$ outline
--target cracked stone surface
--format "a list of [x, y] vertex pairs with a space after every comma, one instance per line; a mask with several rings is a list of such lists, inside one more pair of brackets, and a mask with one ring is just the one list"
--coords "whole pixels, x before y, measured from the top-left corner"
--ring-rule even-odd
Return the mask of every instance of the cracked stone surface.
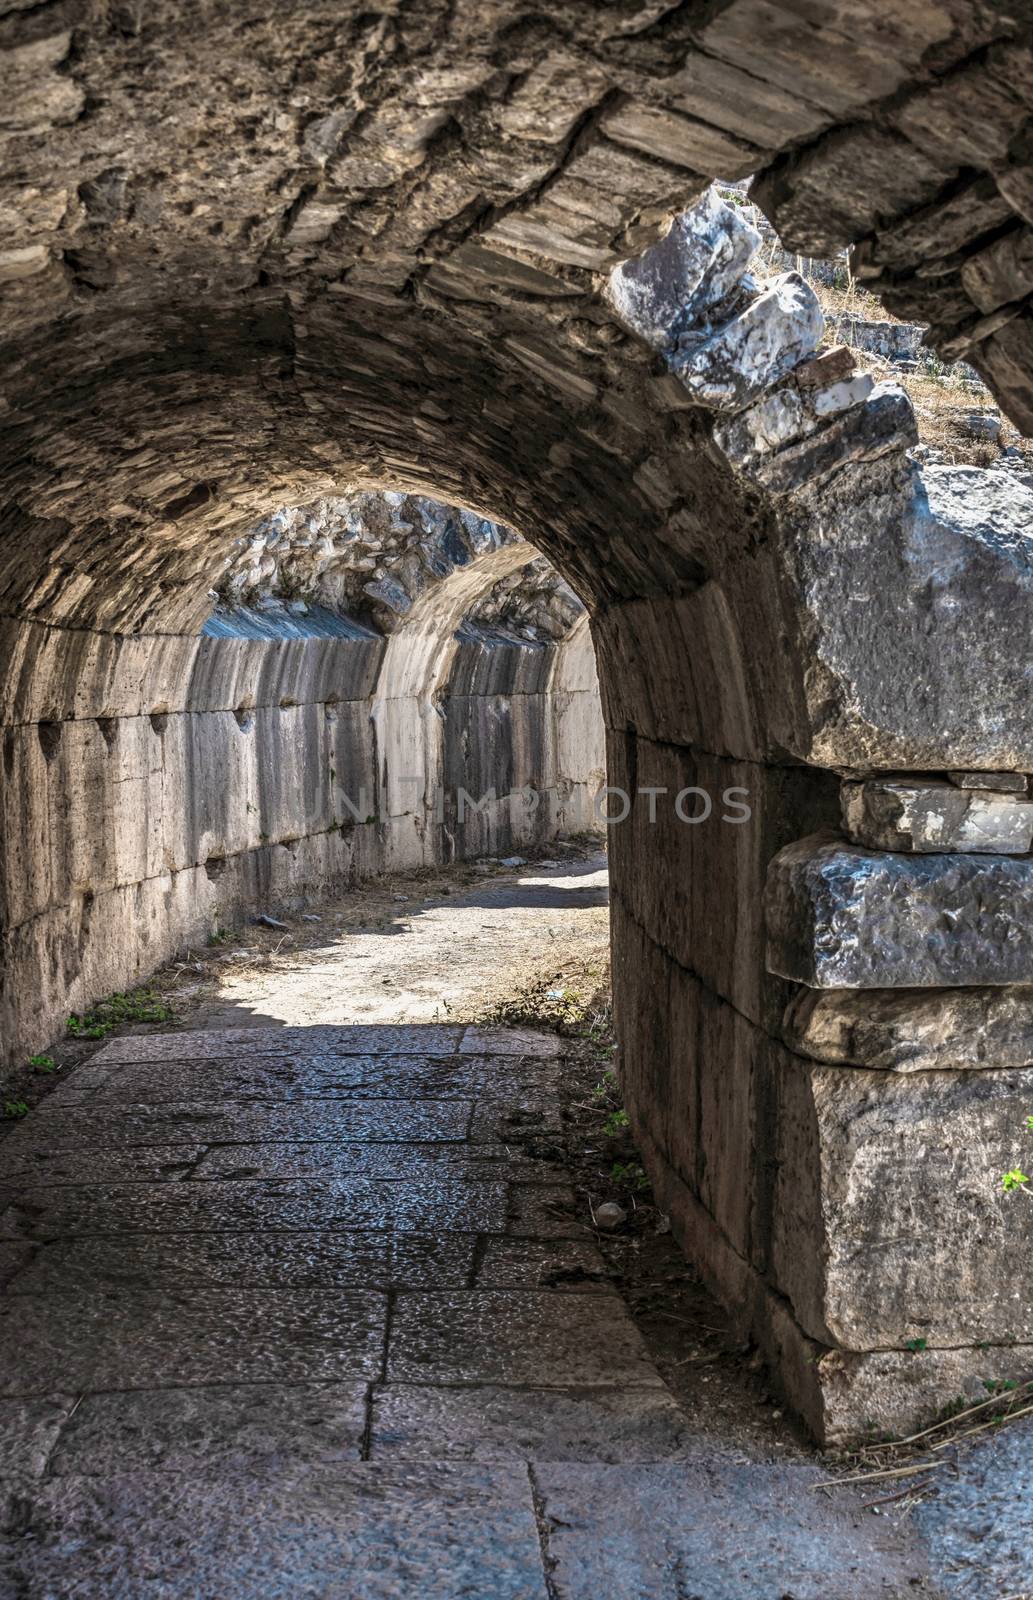
[[[329, 1059], [327, 1029], [291, 1029], [278, 1056], [256, 1030], [119, 1040], [71, 1073], [66, 1091], [33, 1112], [0, 1149], [7, 1202], [2, 1213], [0, 1341], [14, 1353], [0, 1380], [4, 1531], [0, 1592], [179, 1600], [201, 1593], [270, 1600], [289, 1593], [354, 1600], [587, 1597], [607, 1593], [671, 1600], [686, 1593], [766, 1600], [774, 1590], [817, 1598], [819, 1539], [829, 1580], [820, 1600], [853, 1600], [860, 1539], [852, 1510], [804, 1495], [820, 1467], [723, 1459], [666, 1387], [557, 1167], [467, 1132], [472, 1105], [502, 1124], [557, 1088], [564, 1069], [561, 1040], [520, 1029], [379, 1030], [383, 1074], [411, 1099], [323, 1100], [328, 1059], [356, 1068], [367, 1090], [374, 1061], [368, 1029], [336, 1029]], [[161, 1073], [206, 1072], [218, 1121], [205, 1123], [203, 1100], [190, 1101], [191, 1144], [166, 1143], [170, 1111]], [[913, 1577], [928, 1594], [924, 1551], [893, 1538], [871, 1558], [875, 1594], [897, 1594]], [[250, 1061], [266, 1086], [266, 1100], [223, 1098], [226, 1082]], [[320, 1114], [358, 1106], [366, 1118], [341, 1139]], [[427, 1099], [449, 1071], [473, 1102]], [[430, 1138], [425, 1114], [463, 1114]], [[278, 1094], [267, 1078], [272, 1060], [285, 1067]], [[123, 1115], [113, 1082], [135, 1097]], [[407, 1137], [399, 1107], [415, 1111]]]
[[824, 1062], [903, 1072], [1025, 1067], [1033, 1061], [1033, 991], [1027, 986], [919, 990], [799, 990], [788, 1007], [782, 1024], [785, 1041], [799, 1053]]

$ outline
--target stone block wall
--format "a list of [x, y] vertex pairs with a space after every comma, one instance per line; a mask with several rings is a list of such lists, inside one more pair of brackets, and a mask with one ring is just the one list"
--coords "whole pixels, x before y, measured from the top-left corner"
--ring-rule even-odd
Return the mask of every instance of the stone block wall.
[[[720, 411], [715, 440], [740, 473], [781, 503], [779, 534], [731, 557], [689, 594], [600, 607], [594, 616], [612, 784], [637, 796], [630, 818], [611, 835], [615, 991], [625, 1100], [657, 1193], [689, 1255], [767, 1358], [787, 1398], [824, 1443], [920, 1427], [942, 1406], [985, 1397], [987, 1384], [1033, 1372], [1031, 1208], [1000, 1182], [1028, 1143], [1033, 1101], [1033, 954], [1025, 906], [1033, 887], [1028, 773], [1033, 762], [1017, 636], [1033, 622], [1027, 553], [1033, 496], [989, 471], [917, 467], [906, 399], [853, 373], [846, 351], [818, 352], [805, 295], [779, 300], [745, 276], [750, 253], [744, 221], [712, 202], [684, 216], [663, 245], [618, 271], [610, 294], [621, 317], [652, 341], [684, 386]], [[724, 795], [746, 796], [748, 818], [723, 810]], [[722, 302], [696, 289], [713, 267]], [[976, 597], [994, 594], [992, 629]]]

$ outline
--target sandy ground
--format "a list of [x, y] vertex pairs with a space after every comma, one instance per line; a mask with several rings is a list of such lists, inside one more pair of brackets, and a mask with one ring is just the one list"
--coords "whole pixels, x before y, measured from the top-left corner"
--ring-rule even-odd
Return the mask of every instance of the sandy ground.
[[463, 872], [460, 878], [394, 879], [319, 909], [319, 921], [290, 917], [283, 931], [262, 928], [264, 949], [231, 948], [205, 966], [205, 994], [194, 994], [188, 969], [178, 999], [194, 999], [189, 1026], [348, 1023], [474, 1021], [517, 990], [570, 964], [582, 968], [605, 963], [608, 941], [606, 857], [598, 853], [565, 861], [539, 861], [513, 870], [485, 865], [483, 873]]

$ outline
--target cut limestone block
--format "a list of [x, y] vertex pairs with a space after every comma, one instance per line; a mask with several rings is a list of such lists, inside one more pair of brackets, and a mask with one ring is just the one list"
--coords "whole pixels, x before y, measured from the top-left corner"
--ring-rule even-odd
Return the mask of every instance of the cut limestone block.
[[[820, 518], [809, 528], [802, 520], [785, 547], [800, 608], [801, 645], [811, 663], [804, 690], [813, 732], [802, 746], [787, 724], [787, 746], [813, 764], [864, 771], [974, 771], [996, 776], [1033, 769], [1027, 674], [1014, 663], [1026, 661], [1033, 615], [1033, 492], [1014, 473], [964, 466], [902, 466], [899, 452], [883, 453], [887, 438], [873, 427], [879, 412], [890, 432], [903, 430], [905, 408], [889, 386], [878, 385], [858, 414], [871, 438], [862, 447], [863, 473], [850, 464], [829, 476], [830, 453], [838, 435], [844, 461], [858, 462], [854, 412], [845, 413], [808, 439], [762, 458], [773, 467], [793, 469], [796, 496], [813, 494], [814, 472], [823, 473]], [[986, 596], [993, 593], [993, 617], [989, 626]]]
[[606, 293], [619, 317], [658, 349], [668, 349], [682, 330], [733, 291], [760, 244], [760, 237], [738, 210], [724, 203], [712, 185], [694, 206], [674, 219], [665, 237], [638, 258], [621, 263], [611, 275]]
[[1033, 986], [1005, 986], [928, 990], [816, 990], [802, 987], [787, 1009], [781, 1031], [786, 1042], [795, 1052], [823, 1062], [899, 1072], [1025, 1067], [1033, 1063]]
[[1000, 855], [976, 856], [957, 853], [922, 856], [873, 852], [821, 834], [783, 848], [769, 865], [765, 898], [768, 971], [815, 988], [915, 988], [1033, 982], [1033, 861]]
[[1004, 1192], [1001, 1177], [1028, 1156], [1031, 1137], [1025, 1122], [1033, 1107], [1033, 1070], [899, 1074], [789, 1062], [784, 1059], [777, 1081], [778, 1109], [771, 1276], [806, 1334], [822, 1343], [851, 1351], [906, 1350], [909, 1342], [923, 1339], [930, 1348], [1033, 1341], [1033, 1209], [1025, 1195]]
[[841, 794], [844, 829], [852, 842], [870, 849], [923, 853], [949, 852], [1023, 854], [1029, 851], [1033, 837], [1033, 803], [1012, 793], [988, 789], [958, 788], [949, 783], [880, 779], [843, 783]]
[[[848, 1445], [877, 1436], [905, 1435], [929, 1424], [946, 1405], [957, 1403], [959, 1395], [972, 1403], [985, 1397], [988, 1383], [1023, 1379], [1033, 1373], [1033, 1344], [1010, 1332], [1004, 1337], [946, 1346], [935, 1344], [925, 1330], [904, 1337], [892, 1348], [858, 1351], [838, 1349], [807, 1334], [786, 1298], [737, 1253], [690, 1188], [664, 1162], [649, 1136], [639, 1142], [661, 1207], [671, 1218], [673, 1230], [707, 1283], [734, 1315], [738, 1326], [755, 1340], [771, 1367], [776, 1384], [822, 1446]], [[801, 1234], [798, 1249], [816, 1250]], [[913, 1079], [900, 1085], [909, 1090]], [[977, 1239], [969, 1247], [978, 1252]]]
[[764, 390], [814, 354], [821, 340], [825, 322], [815, 293], [797, 273], [787, 273], [776, 279], [733, 318], [700, 337], [694, 333], [684, 336], [670, 359], [673, 370], [697, 403], [725, 411], [735, 411], [747, 405]]
[[953, 770], [947, 773], [951, 783], [959, 788], [967, 790], [994, 790], [1025, 795], [1029, 789], [1026, 774], [1009, 772], [997, 773], [993, 772]]
[[767, 1296], [757, 1320], [757, 1342], [776, 1372], [778, 1385], [823, 1448], [842, 1447], [877, 1438], [906, 1436], [929, 1425], [949, 1407], [957, 1409], [961, 1401], [970, 1406], [986, 1398], [994, 1386], [1021, 1382], [1033, 1372], [1033, 1344], [1010, 1341], [952, 1348], [919, 1347], [858, 1353], [831, 1349], [805, 1336], [781, 1300]]

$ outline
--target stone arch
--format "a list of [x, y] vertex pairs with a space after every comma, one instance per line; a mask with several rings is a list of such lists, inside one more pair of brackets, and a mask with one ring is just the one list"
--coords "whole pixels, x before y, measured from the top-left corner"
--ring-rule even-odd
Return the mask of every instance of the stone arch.
[[[140, 125], [160, 149], [165, 82], [151, 31], [172, 15], [84, 18], [75, 37], [41, 12], [4, 24], [4, 40], [27, 87], [6, 279], [12, 306], [0, 596], [10, 668], [3, 703], [14, 730], [5, 747], [9, 792], [20, 798], [61, 758], [61, 724], [109, 718], [132, 702], [159, 737], [224, 549], [260, 513], [355, 485], [427, 492], [507, 521], [554, 560], [591, 609], [609, 727], [611, 780], [635, 789], [746, 788], [752, 826], [683, 824], [664, 808], [614, 833], [615, 947], [629, 1104], [658, 1186], [687, 1245], [766, 1350], [816, 1433], [835, 1438], [877, 1421], [901, 1426], [977, 1372], [997, 1377], [1026, 1362], [1033, 1332], [988, 1312], [978, 1250], [961, 1212], [923, 1234], [924, 1261], [880, 1256], [880, 1136], [956, 1115], [959, 1141], [999, 1147], [1029, 1080], [1018, 1031], [981, 991], [976, 1032], [1000, 1069], [976, 1078], [942, 1052], [916, 1087], [895, 1071], [921, 1030], [916, 1009], [905, 1027], [895, 986], [988, 988], [1028, 974], [1023, 950], [1006, 966], [993, 936], [1018, 877], [955, 867], [954, 893], [976, 908], [972, 966], [957, 928], [939, 938], [935, 872], [901, 871], [891, 887], [898, 965], [817, 965], [840, 946], [864, 953], [873, 910], [854, 889], [892, 870], [891, 852], [832, 844], [843, 774], [1030, 768], [1022, 647], [1028, 614], [1024, 502], [1000, 483], [918, 470], [908, 407], [892, 390], [866, 393], [840, 355], [819, 355], [811, 308], [791, 274], [770, 288], [751, 283], [743, 235], [706, 199], [701, 223], [667, 224], [703, 196], [709, 177], [759, 173], [754, 191], [790, 247], [817, 252], [854, 242], [856, 266], [892, 306], [929, 321], [939, 348], [969, 355], [1019, 421], [1028, 418], [1028, 49], [1012, 14], [959, 4], [840, 6], [735, 0], [701, 9], [579, 6], [568, 24], [475, 8], [442, 30], [430, 7], [394, 19], [300, 7], [279, 22], [237, 6], [207, 11], [177, 47], [189, 66], [179, 119], [219, 208], [172, 162], [110, 161], [111, 126]], [[54, 1015], [80, 961], [83, 916], [49, 947], [19, 906], [8, 937], [12, 970], [39, 971]], [[604, 279], [659, 238], [680, 279], [674, 321], [644, 293], [604, 300]], [[8, 897], [45, 857], [49, 827], [16, 799], [6, 835]], [[863, 1046], [823, 991], [875, 991], [876, 1046]], [[240, 89], [208, 153], [216, 61]], [[1008, 644], [989, 645], [978, 606], [989, 594]], [[819, 1041], [798, 987], [821, 993], [828, 1031]], [[907, 965], [916, 930], [932, 951], [917, 983]], [[910, 1216], [923, 1202], [898, 1185], [888, 1214]], [[857, 1192], [853, 1211], [837, 1185], [853, 1150]], [[1005, 1224], [989, 1202], [979, 1219], [998, 1244]], [[760, 909], [772, 860], [770, 954]], [[908, 1306], [875, 1292], [885, 1282], [908, 1284]], [[949, 1028], [950, 997], [920, 1000]]]

